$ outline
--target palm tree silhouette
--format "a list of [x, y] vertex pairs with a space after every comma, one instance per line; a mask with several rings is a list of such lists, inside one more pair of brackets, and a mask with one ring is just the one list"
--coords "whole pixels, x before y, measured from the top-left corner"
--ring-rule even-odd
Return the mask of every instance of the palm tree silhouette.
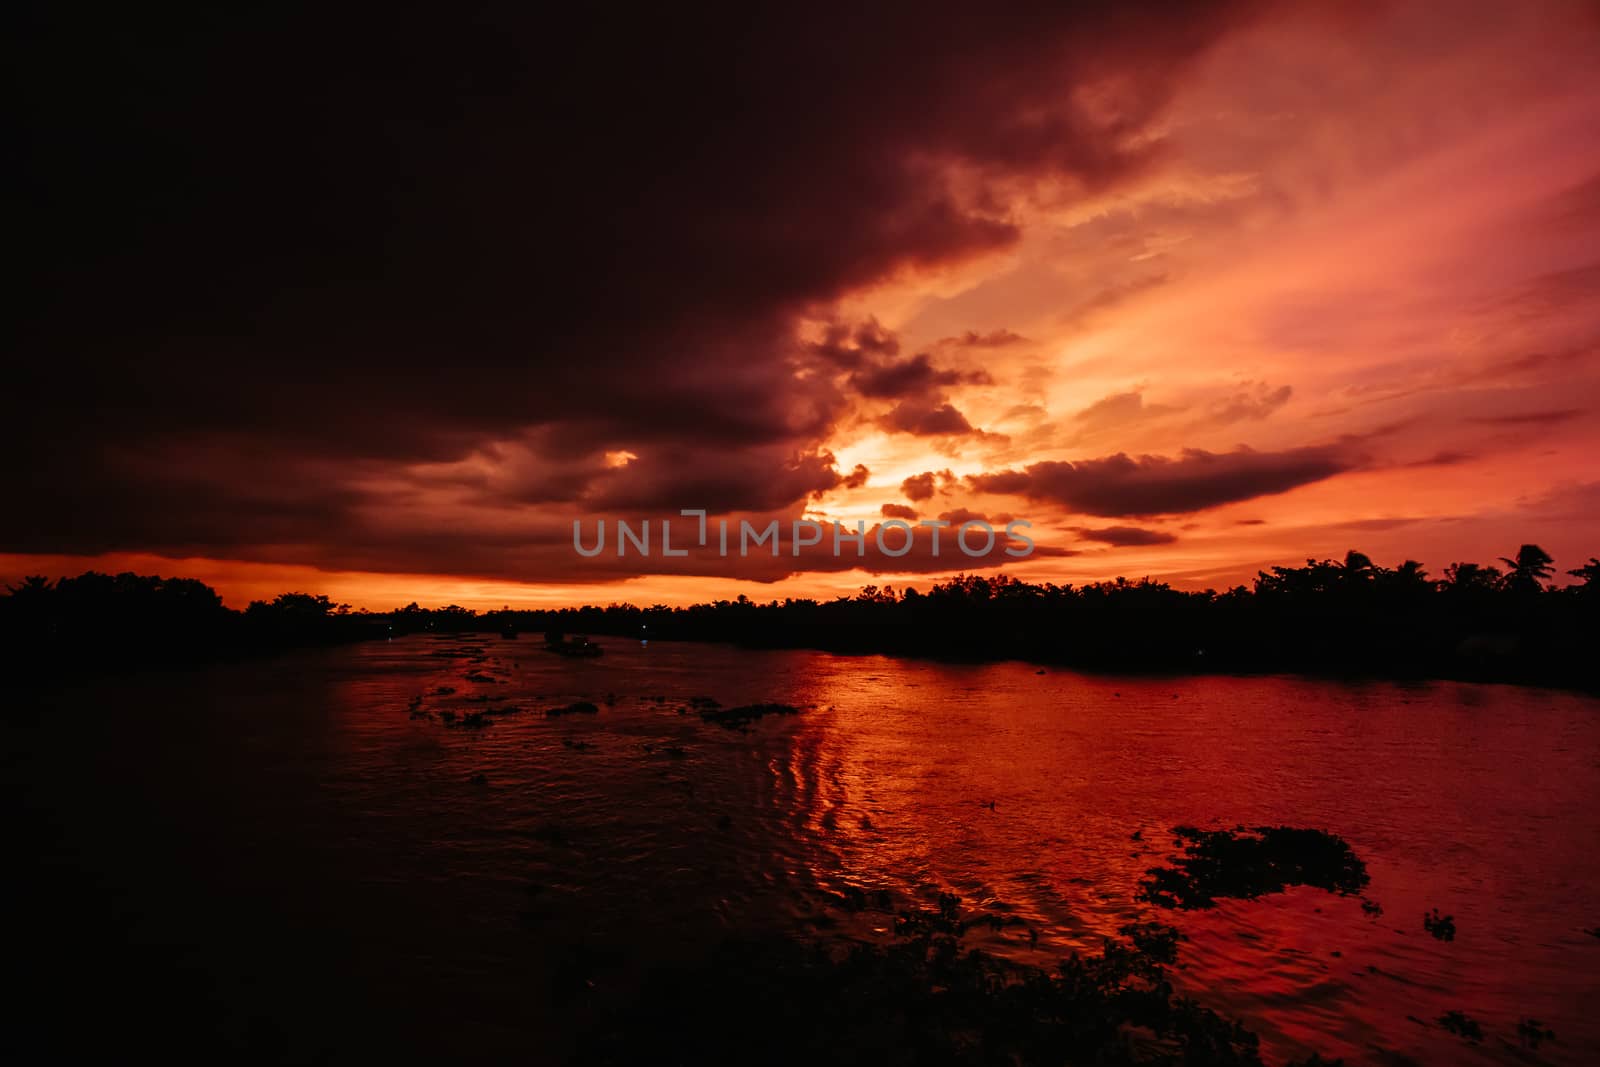
[[1518, 592], [1538, 592], [1543, 590], [1542, 582], [1549, 580], [1553, 573], [1553, 558], [1539, 546], [1532, 544], [1524, 544], [1520, 548], [1515, 559], [1499, 557], [1510, 569], [1507, 579], [1508, 588]]
[[1565, 572], [1571, 576], [1582, 580], [1580, 584], [1572, 588], [1587, 600], [1600, 595], [1600, 558], [1591, 557], [1584, 566]]
[[1415, 560], [1408, 559], [1395, 569], [1396, 576], [1408, 585], [1421, 585], [1427, 583], [1427, 573], [1422, 564]]
[[1375, 569], [1372, 559], [1365, 554], [1357, 550], [1352, 549], [1347, 552], [1342, 566], [1347, 578], [1358, 580], [1365, 580], [1374, 574]]

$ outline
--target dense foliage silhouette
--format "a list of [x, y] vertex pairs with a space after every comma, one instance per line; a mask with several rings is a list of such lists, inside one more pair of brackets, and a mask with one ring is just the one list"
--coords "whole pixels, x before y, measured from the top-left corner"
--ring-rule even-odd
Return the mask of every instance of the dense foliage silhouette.
[[90, 573], [53, 582], [31, 577], [0, 598], [0, 636], [19, 665], [75, 671], [192, 661], [418, 632], [603, 634], [641, 639], [674, 639], [975, 660], [1013, 658], [1080, 668], [1125, 671], [1296, 671], [1355, 675], [1448, 677], [1600, 688], [1600, 672], [1591, 653], [1600, 634], [1600, 559], [1566, 572], [1578, 582], [1553, 588], [1553, 560], [1540, 546], [1527, 544], [1499, 566], [1454, 562], [1435, 580], [1413, 559], [1385, 568], [1362, 553], [1259, 572], [1252, 586], [1186, 592], [1148, 578], [1077, 585], [1033, 584], [1001, 574], [955, 576], [926, 590], [875, 586], [829, 601], [790, 598], [759, 603], [744, 597], [679, 608], [618, 604], [551, 610], [424, 608], [414, 603], [389, 613], [354, 612], [323, 597], [291, 592], [236, 612], [199, 580]]
[[356, 613], [320, 594], [284, 593], [270, 601], [253, 601], [243, 612], [228, 608], [214, 589], [195, 579], [90, 572], [53, 582], [33, 575], [0, 597], [0, 634], [6, 657], [26, 674], [46, 670], [67, 673], [92, 673], [143, 666], [176, 665], [312, 645], [332, 644], [388, 635], [388, 627], [372, 614]]

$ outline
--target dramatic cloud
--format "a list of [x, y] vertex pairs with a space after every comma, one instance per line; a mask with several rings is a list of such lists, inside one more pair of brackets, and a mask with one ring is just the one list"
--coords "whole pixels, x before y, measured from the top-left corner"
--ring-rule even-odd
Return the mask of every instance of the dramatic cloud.
[[891, 361], [900, 351], [899, 339], [895, 333], [884, 328], [874, 319], [870, 318], [852, 327], [848, 324], [836, 321], [828, 323], [821, 338], [807, 345], [806, 350], [836, 368], [854, 370], [869, 365], [880, 366]]
[[863, 485], [867, 468], [859, 467], [847, 477], [838, 472], [833, 455], [823, 452], [786, 457], [751, 449], [727, 455], [717, 453], [705, 454], [681, 448], [665, 448], [610, 471], [581, 498], [588, 509], [600, 514], [669, 512], [691, 506], [717, 513], [741, 510], [774, 511], [844, 484]]
[[999, 328], [982, 334], [972, 331], [968, 331], [960, 336], [942, 339], [940, 344], [972, 348], [999, 348], [1024, 343], [1027, 339], [1009, 329]]
[[977, 432], [964, 415], [948, 402], [931, 403], [922, 401], [903, 401], [881, 420], [885, 428], [898, 432], [922, 436], [959, 435]]
[[949, 470], [937, 472], [926, 472], [906, 478], [901, 485], [902, 492], [909, 500], [921, 502], [930, 499], [938, 488], [950, 484], [955, 477]]
[[965, 383], [976, 384], [990, 384], [992, 380], [987, 373], [981, 370], [967, 373], [951, 370], [935, 370], [927, 354], [919, 354], [908, 360], [887, 363], [853, 375], [849, 381], [864, 396], [875, 398], [896, 398], [912, 395], [923, 395], [938, 387]]
[[[962, 263], [1015, 245], [1021, 233], [1005, 202], [1018, 187], [1106, 190], [1145, 174], [1161, 150], [1159, 118], [1187, 70], [1249, 5], [1130, 5], [1102, 13], [1050, 7], [1004, 19], [974, 18], [960, 5], [652, 14], [577, 19], [504, 7], [487, 12], [387, 11], [382, 19], [326, 10], [254, 20], [220, 9], [180, 25], [130, 14], [85, 23], [65, 11], [16, 26], [11, 174], [30, 207], [10, 234], [13, 257], [28, 265], [12, 343], [11, 410], [0, 433], [8, 484], [31, 500], [28, 516], [7, 525], [1, 549], [90, 540], [132, 549], [222, 551], [289, 523], [299, 552], [345, 537], [354, 518], [412, 490], [411, 469], [487, 456], [496, 441], [536, 442], [534, 465], [504, 500], [663, 506], [682, 493], [731, 508], [759, 509], [853, 482], [815, 459], [852, 401], [796, 336], [802, 315], [883, 279]], [[970, 422], [937, 388], [981, 379], [916, 356], [893, 363], [893, 345], [857, 329], [836, 355], [868, 397], [902, 398], [884, 424], [911, 435], [969, 434]], [[198, 452], [217, 456], [203, 496], [175, 500], [167, 468]], [[330, 505], [305, 510], [291, 473], [315, 464]], [[626, 450], [640, 459], [610, 474], [602, 457]], [[436, 569], [454, 568], [450, 546], [436, 541]], [[254, 467], [220, 468], [230, 454], [254, 456]]]
[[1116, 547], [1161, 545], [1176, 542], [1176, 536], [1168, 532], [1128, 526], [1110, 526], [1099, 528], [1076, 527], [1072, 530], [1082, 539], [1106, 544]]
[[1194, 449], [1184, 451], [1178, 458], [1118, 454], [1105, 458], [1072, 462], [1047, 461], [1012, 470], [967, 477], [968, 484], [976, 491], [999, 494], [1011, 494], [1061, 505], [1074, 512], [1113, 517], [1174, 514], [1199, 511], [1227, 503], [1279, 493], [1357, 468], [1357, 463], [1342, 448], [1308, 447], [1275, 452], [1258, 452], [1244, 448], [1221, 454]]
[[[1356, 523], [1417, 515], [1388, 548], [1486, 559], [1527, 538], [1587, 559], [1598, 523], [1521, 504], [1590, 477], [1600, 401], [1600, 93], [1592, 3], [1283, 5], [1136, 2], [1043, 6], [997, 19], [953, 3], [537, 14], [505, 4], [462, 11], [212, 10], [197, 18], [45, 9], [13, 26], [8, 174], [20, 211], [6, 237], [24, 278], [11, 295], [0, 461], [8, 492], [0, 553], [154, 555], [226, 571], [225, 561], [389, 574], [539, 584], [595, 581], [595, 596], [652, 599], [679, 577], [682, 596], [735, 595], [741, 575], [808, 597], [851, 588], [850, 564], [808, 554], [755, 565], [626, 558], [579, 565], [570, 544], [573, 519], [656, 519], [703, 507], [715, 516], [879, 522], [972, 507], [995, 517], [1026, 499], [1040, 550], [1017, 574], [1079, 583], [1117, 566], [1194, 581], [1247, 578], [1258, 565], [1385, 542]], [[1166, 524], [1115, 521], [1184, 514], [1180, 545], [1154, 539]], [[1257, 526], [1207, 510], [1246, 499]], [[910, 555], [900, 570], [937, 574], [938, 561]]]

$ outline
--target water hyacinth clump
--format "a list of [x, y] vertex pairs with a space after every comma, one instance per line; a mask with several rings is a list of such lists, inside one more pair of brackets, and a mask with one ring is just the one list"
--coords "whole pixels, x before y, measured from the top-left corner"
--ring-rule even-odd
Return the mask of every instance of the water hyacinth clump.
[[1139, 898], [1162, 907], [1186, 910], [1212, 908], [1219, 898], [1252, 899], [1302, 885], [1350, 896], [1361, 891], [1371, 881], [1365, 865], [1341, 838], [1320, 830], [1280, 826], [1208, 831], [1182, 825], [1172, 831], [1182, 851], [1171, 859], [1169, 866], [1150, 869], [1140, 885]]

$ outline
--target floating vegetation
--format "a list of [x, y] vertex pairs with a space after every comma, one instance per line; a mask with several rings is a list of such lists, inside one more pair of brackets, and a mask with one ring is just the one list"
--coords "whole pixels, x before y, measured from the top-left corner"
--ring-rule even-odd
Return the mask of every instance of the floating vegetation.
[[1481, 1026], [1478, 1022], [1460, 1010], [1451, 1010], [1438, 1018], [1438, 1022], [1445, 1030], [1474, 1044], [1481, 1043], [1484, 1036]]
[[1323, 831], [1282, 826], [1210, 831], [1182, 825], [1172, 830], [1183, 852], [1171, 859], [1171, 866], [1150, 869], [1140, 885], [1138, 898], [1162, 907], [1188, 910], [1210, 908], [1223, 898], [1252, 899], [1302, 884], [1347, 896], [1357, 893], [1371, 881], [1365, 865], [1341, 838]]
[[849, 912], [860, 912], [871, 908], [886, 912], [892, 909], [893, 901], [888, 889], [880, 889], [870, 892], [858, 886], [850, 885], [834, 897], [834, 902], [840, 907]]
[[482, 729], [493, 725], [493, 719], [483, 712], [470, 712], [456, 719], [447, 720], [446, 725], [467, 729]]
[[450, 686], [442, 685], [433, 690], [433, 695], [441, 697], [453, 695], [457, 692], [457, 688]]
[[576, 714], [585, 714], [590, 715], [598, 713], [599, 709], [593, 702], [579, 701], [567, 705], [546, 709], [546, 717], [555, 718]]
[[470, 784], [482, 786], [488, 784], [488, 778], [486, 774], [482, 772], [477, 772], [470, 776], [468, 780]]
[[577, 751], [591, 751], [596, 747], [591, 743], [586, 741], [569, 738], [564, 738], [563, 743], [564, 747]]
[[941, 893], [934, 908], [930, 909], [925, 908], [903, 911], [897, 917], [894, 929], [898, 937], [927, 938], [937, 935], [958, 937], [965, 933], [968, 923], [961, 915], [960, 907], [961, 899], [957, 894]]
[[1026, 926], [1026, 922], [1019, 916], [996, 913], [992, 912], [981, 917], [992, 931], [1000, 931], [1008, 927]]
[[780, 715], [787, 716], [799, 714], [800, 709], [790, 705], [775, 703], [762, 703], [723, 709], [704, 709], [699, 712], [702, 720], [731, 729], [746, 729], [752, 723], [770, 715]]
[[693, 708], [700, 711], [715, 709], [722, 707], [721, 703], [712, 697], [702, 695], [689, 698], [688, 704]]
[[478, 683], [497, 684], [502, 680], [479, 671], [473, 671], [464, 676], [467, 681]]
[[[1138, 941], [1107, 940], [1098, 954], [1075, 953], [1051, 971], [1021, 966], [962, 945], [967, 924], [956, 896], [943, 895], [935, 908], [901, 912], [890, 944], [830, 947], [774, 938], [729, 939], [696, 960], [650, 971], [635, 1003], [598, 1019], [580, 1043], [586, 1061], [601, 1063], [655, 1062], [666, 1047], [677, 1063], [840, 1063], [843, 1050], [851, 1061], [891, 1067], [914, 1064], [1204, 1064], [1216, 1067], [1260, 1067], [1258, 1039], [1242, 1025], [1175, 993], [1166, 969], [1176, 952], [1176, 932], [1157, 924], [1135, 927]], [[870, 906], [878, 897], [860, 889], [846, 892], [847, 905]]]
[[1179, 942], [1188, 939], [1175, 927], [1158, 922], [1143, 922], [1125, 925], [1119, 929], [1119, 933], [1128, 938], [1139, 952], [1160, 963], [1171, 964], [1176, 962]]
[[1376, 918], [1382, 916], [1384, 910], [1382, 906], [1379, 902], [1364, 897], [1361, 902], [1362, 911], [1369, 916]]
[[1526, 1048], [1536, 1051], [1542, 1043], [1555, 1040], [1556, 1034], [1540, 1021], [1532, 1018], [1525, 1017], [1519, 1020], [1516, 1030], [1519, 1041]]
[[482, 657], [484, 649], [478, 646], [459, 646], [455, 647], [438, 649], [428, 653], [433, 658], [448, 658], [469, 659], [473, 657]]
[[1455, 940], [1456, 930], [1453, 915], [1442, 915], [1436, 908], [1424, 915], [1423, 922], [1424, 929], [1437, 940], [1449, 942]]

